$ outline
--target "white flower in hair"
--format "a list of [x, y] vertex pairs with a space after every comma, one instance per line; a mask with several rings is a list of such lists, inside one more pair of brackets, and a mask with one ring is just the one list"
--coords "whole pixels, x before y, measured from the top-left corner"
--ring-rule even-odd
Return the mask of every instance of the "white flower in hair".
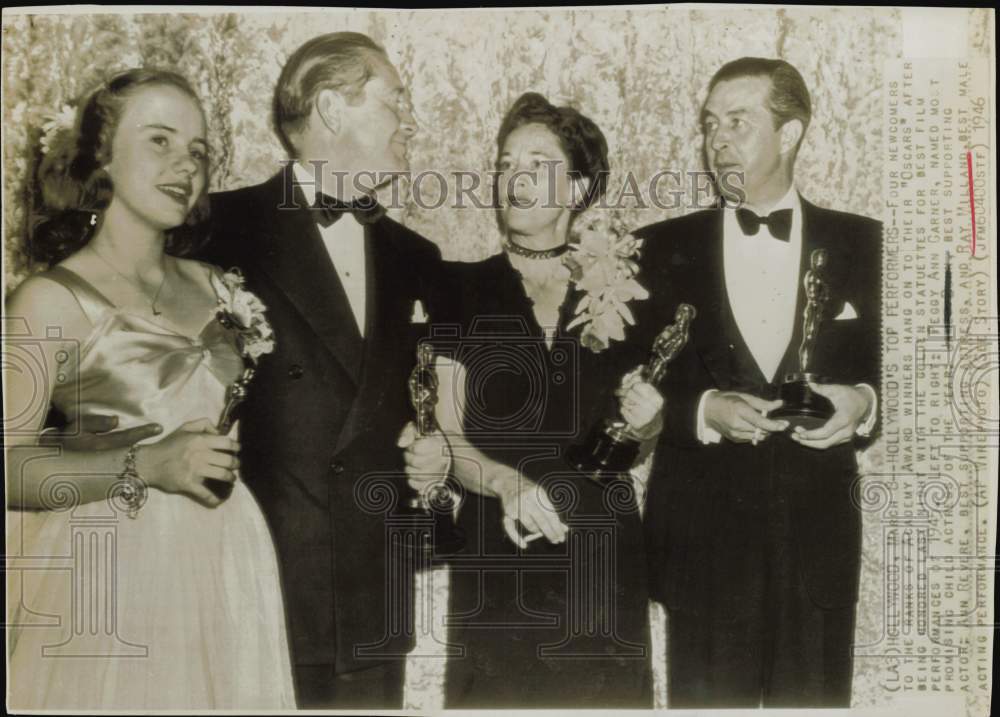
[[43, 154], [48, 154], [52, 143], [55, 137], [61, 132], [70, 130], [74, 127], [76, 111], [71, 105], [63, 104], [58, 112], [50, 114], [44, 115], [44, 121], [42, 125], [41, 150]]

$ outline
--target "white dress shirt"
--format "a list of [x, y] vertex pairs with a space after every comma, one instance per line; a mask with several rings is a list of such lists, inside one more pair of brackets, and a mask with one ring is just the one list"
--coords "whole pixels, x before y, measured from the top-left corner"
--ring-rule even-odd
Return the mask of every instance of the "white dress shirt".
[[773, 237], [768, 227], [762, 225], [755, 236], [745, 235], [737, 219], [735, 208], [727, 207], [724, 211], [723, 246], [725, 285], [729, 302], [736, 324], [754, 359], [767, 381], [773, 381], [794, 332], [796, 303], [800, 278], [800, 261], [802, 250], [802, 221], [799, 197], [793, 186], [772, 209], [771, 213], [784, 209], [792, 209], [791, 229], [788, 242]]
[[[360, 224], [350, 212], [345, 212], [338, 220], [328, 227], [317, 225], [320, 234], [346, 294], [359, 331], [363, 338], [365, 334], [366, 304], [365, 237], [364, 226]], [[294, 179], [302, 191], [309, 206], [313, 206], [319, 188], [312, 172], [297, 162], [293, 166]]]
[[[795, 329], [797, 296], [799, 287], [802, 246], [802, 210], [799, 196], [793, 185], [767, 214], [784, 209], [792, 209], [792, 220], [788, 242], [774, 238], [767, 226], [761, 225], [756, 235], [751, 236], [744, 233], [736, 216], [736, 207], [724, 208], [723, 236], [724, 273], [726, 292], [736, 325], [763, 375], [770, 381], [774, 381]], [[706, 424], [704, 418], [705, 400], [715, 389], [703, 393], [699, 402], [696, 418], [697, 437], [704, 443], [718, 443], [723, 436]], [[876, 407], [873, 399], [870, 415], [858, 429], [858, 435], [868, 435], [875, 423]], [[876, 395], [871, 386], [863, 385], [874, 399]], [[762, 217], [766, 215], [747, 205]]]

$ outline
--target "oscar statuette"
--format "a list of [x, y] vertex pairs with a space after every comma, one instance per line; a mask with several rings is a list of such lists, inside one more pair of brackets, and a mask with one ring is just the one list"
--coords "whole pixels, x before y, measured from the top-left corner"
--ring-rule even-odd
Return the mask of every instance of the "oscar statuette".
[[[255, 374], [255, 369], [247, 365], [239, 378], [227, 387], [226, 396], [226, 402], [216, 428], [218, 434], [224, 436], [229, 435], [238, 417], [238, 409], [247, 397], [248, 387]], [[206, 478], [203, 484], [221, 500], [229, 499], [233, 489], [233, 484], [223, 481], [210, 478]]]
[[[622, 477], [630, 470], [640, 452], [641, 440], [635, 436], [626, 421], [617, 416], [613, 419], [606, 419], [593, 428], [584, 443], [570, 446], [564, 456], [570, 466], [598, 483], [605, 483]], [[668, 365], [680, 352], [688, 342], [690, 322], [697, 316], [694, 307], [688, 304], [679, 304], [675, 314], [675, 322], [665, 327], [657, 337], [652, 348], [649, 362], [641, 368], [641, 379], [655, 386], [664, 378]]]
[[[455, 496], [444, 481], [432, 485], [421, 494], [413, 491], [404, 509], [433, 520], [433, 529], [420, 547], [426, 553], [436, 553], [442, 555], [451, 555], [461, 550], [465, 544], [464, 535], [454, 522]], [[433, 347], [428, 343], [421, 343], [417, 350], [417, 362], [408, 379], [408, 389], [411, 404], [415, 412], [415, 423], [418, 436], [427, 436], [437, 431], [438, 427], [434, 412], [438, 397], [438, 379], [433, 367]]]
[[786, 375], [779, 394], [784, 404], [770, 414], [771, 418], [788, 421], [790, 431], [799, 425], [808, 430], [824, 424], [836, 411], [828, 398], [817, 393], [810, 387], [810, 383], [821, 383], [821, 378], [810, 371], [819, 329], [823, 321], [826, 304], [829, 300], [829, 287], [824, 275], [828, 256], [824, 249], [815, 249], [810, 256], [810, 268], [805, 272], [804, 281], [806, 303], [803, 314], [803, 329], [802, 338], [798, 351], [799, 371]]

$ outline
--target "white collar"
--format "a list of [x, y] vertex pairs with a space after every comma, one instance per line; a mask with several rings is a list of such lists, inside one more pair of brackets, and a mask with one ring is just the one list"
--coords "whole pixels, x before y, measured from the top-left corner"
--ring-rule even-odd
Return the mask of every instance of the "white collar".
[[[793, 185], [777, 203], [771, 208], [770, 213], [781, 210], [788, 210], [792, 211], [789, 239], [788, 243], [776, 242], [782, 244], [787, 248], [794, 248], [801, 245], [802, 235], [803, 217], [801, 211], [801, 197]], [[732, 238], [746, 235], [737, 217], [736, 210], [740, 208], [746, 208], [756, 213], [757, 209], [748, 204], [744, 204], [740, 207], [727, 205], [725, 209], [724, 234], [728, 241]], [[738, 246], [742, 247], [747, 250], [752, 246], [759, 246], [742, 242]], [[775, 251], [779, 250], [775, 246]], [[758, 215], [762, 217], [766, 215]]]
[[[316, 202], [316, 196], [320, 189], [317, 184], [315, 176], [297, 160], [292, 166], [295, 181], [304, 195], [308, 207], [313, 207]], [[363, 230], [363, 226], [359, 223], [351, 211], [346, 213], [337, 224], [326, 227], [320, 227], [321, 234], [325, 236], [327, 232], [332, 231], [333, 226], [339, 227], [339, 232], [345, 231], [345, 226]]]
[[316, 195], [319, 190], [318, 182], [315, 175], [312, 170], [303, 165], [298, 159], [292, 165], [292, 169], [295, 182], [304, 195], [308, 206], [311, 207], [315, 204], [316, 199]]
[[[787, 209], [791, 209], [793, 213], [797, 213], [801, 211], [801, 206], [800, 197], [793, 183], [785, 194], [770, 210], [767, 214], [780, 210]], [[743, 207], [752, 210], [760, 216], [767, 216], [759, 212], [757, 208], [750, 204], [744, 204]]]

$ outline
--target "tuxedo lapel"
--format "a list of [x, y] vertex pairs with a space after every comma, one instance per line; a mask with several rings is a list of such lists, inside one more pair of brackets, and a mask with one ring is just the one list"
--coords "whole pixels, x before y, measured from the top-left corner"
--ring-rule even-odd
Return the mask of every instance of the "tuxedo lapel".
[[692, 323], [692, 336], [696, 349], [720, 390], [731, 390], [735, 385], [733, 370], [734, 362], [753, 367], [759, 374], [759, 369], [734, 321], [726, 288], [724, 257], [723, 227], [724, 213], [720, 210], [708, 210], [705, 214], [705, 222], [699, 232], [703, 238], [697, 245], [699, 249], [687, 283], [692, 297], [691, 303], [697, 311], [697, 316]]
[[[281, 173], [267, 184], [267, 194], [271, 203], [266, 208], [267, 224], [263, 229], [264, 255], [261, 268], [287, 297], [356, 384], [359, 380], [362, 362], [363, 342], [342, 284], [310, 211], [300, 190], [287, 181], [286, 174]], [[283, 197], [294, 197], [296, 208], [280, 209]], [[367, 294], [373, 293], [368, 285]]]
[[386, 386], [385, 362], [393, 359], [397, 345], [407, 344], [395, 329], [401, 319], [394, 313], [405, 311], [405, 301], [400, 303], [397, 289], [403, 285], [401, 278], [396, 276], [397, 266], [394, 260], [389, 234], [392, 229], [391, 221], [384, 217], [379, 222], [365, 226], [366, 264], [366, 323], [359, 383], [359, 400], [355, 401], [350, 415], [338, 439], [338, 450], [348, 445], [356, 435], [370, 427], [368, 423], [372, 416], [372, 410], [382, 405], [382, 397], [387, 390], [406, 391], [406, 386]]
[[373, 224], [365, 225], [365, 236], [366, 320], [365, 335], [370, 338], [365, 348], [365, 363], [380, 351], [373, 350], [379, 345], [379, 334], [384, 325], [378, 319], [383, 302], [379, 289], [386, 279], [386, 251], [384, 243], [381, 239], [381, 226], [386, 220], [382, 220]]
[[[839, 289], [843, 283], [844, 273], [849, 270], [850, 257], [844, 255], [837, 240], [835, 227], [822, 216], [822, 210], [808, 202], [800, 194], [800, 202], [802, 209], [802, 245], [796, 303], [792, 337], [780, 365], [777, 380], [783, 380], [785, 374], [799, 371], [798, 349], [802, 340], [803, 330], [802, 319], [806, 304], [804, 278], [811, 265], [811, 254], [817, 249], [825, 249], [827, 253], [827, 262], [824, 273], [829, 289], [829, 300], [823, 311], [823, 323], [828, 322], [843, 306], [844, 297]], [[824, 330], [822, 322], [818, 331]]]

